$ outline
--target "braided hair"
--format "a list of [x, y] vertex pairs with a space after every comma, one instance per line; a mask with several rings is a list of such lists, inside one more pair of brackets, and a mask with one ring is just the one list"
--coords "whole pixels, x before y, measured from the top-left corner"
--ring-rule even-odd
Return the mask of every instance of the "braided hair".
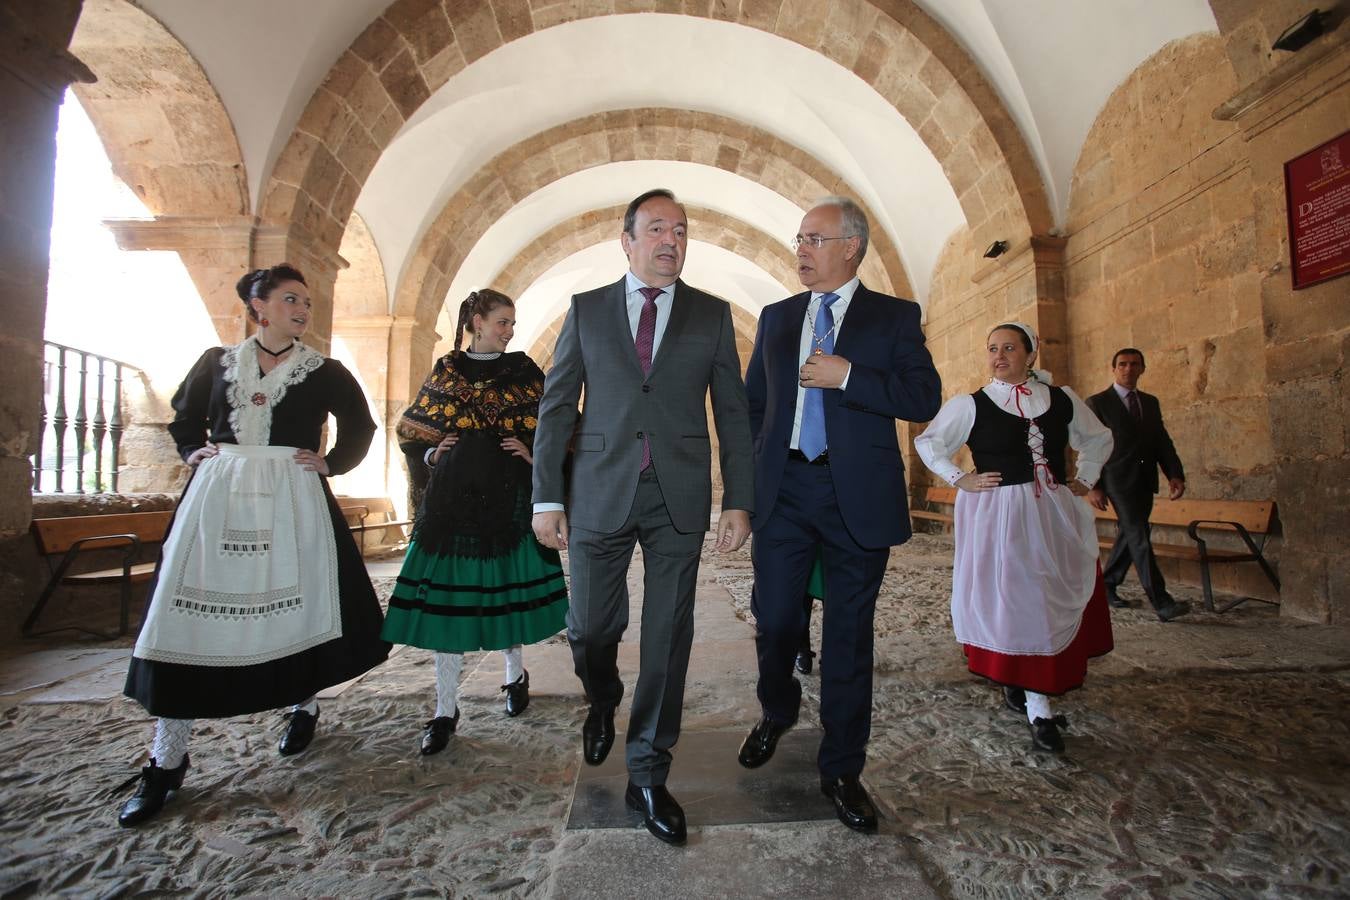
[[508, 296], [492, 289], [482, 289], [472, 292], [460, 305], [455, 340], [455, 350], [460, 350], [464, 332], [472, 330], [472, 323], [474, 314], [486, 319], [494, 309], [503, 306], [514, 308], [514, 301]]
[[280, 284], [287, 281], [296, 281], [308, 287], [301, 271], [284, 262], [267, 268], [253, 270], [241, 277], [236, 284], [236, 291], [243, 303], [249, 317], [257, 321], [260, 317], [251, 304], [252, 299], [265, 299]]

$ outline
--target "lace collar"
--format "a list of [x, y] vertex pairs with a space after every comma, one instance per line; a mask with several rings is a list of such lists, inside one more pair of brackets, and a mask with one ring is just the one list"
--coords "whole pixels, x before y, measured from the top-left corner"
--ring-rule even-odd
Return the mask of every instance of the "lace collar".
[[231, 407], [229, 421], [236, 440], [240, 444], [264, 446], [269, 444], [273, 409], [283, 400], [289, 387], [301, 383], [325, 362], [322, 354], [298, 341], [287, 358], [264, 376], [260, 373], [256, 336], [251, 336], [238, 345], [226, 349], [221, 361], [228, 386], [227, 397]]

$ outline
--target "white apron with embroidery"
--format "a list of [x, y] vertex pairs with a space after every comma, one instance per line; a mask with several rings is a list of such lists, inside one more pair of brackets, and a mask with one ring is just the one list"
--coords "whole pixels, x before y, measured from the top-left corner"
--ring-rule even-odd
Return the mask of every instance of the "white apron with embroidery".
[[323, 364], [323, 356], [299, 343], [284, 364], [260, 377], [253, 337], [223, 355], [231, 410], [230, 420], [239, 445], [221, 444], [219, 455], [201, 463], [179, 506], [172, 530], [165, 542], [159, 580], [134, 652], [137, 657], [161, 662], [213, 666], [246, 666], [284, 658], [341, 636], [336, 549], [332, 523], [319, 475], [295, 464], [293, 447], [267, 446], [273, 409], [288, 389]]

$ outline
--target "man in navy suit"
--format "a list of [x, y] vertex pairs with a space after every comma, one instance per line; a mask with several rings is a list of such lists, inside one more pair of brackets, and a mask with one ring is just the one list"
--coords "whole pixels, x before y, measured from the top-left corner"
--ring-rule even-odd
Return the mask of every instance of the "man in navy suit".
[[905, 475], [894, 420], [927, 421], [940, 409], [940, 380], [924, 342], [918, 304], [867, 290], [856, 277], [870, 237], [866, 217], [853, 201], [830, 196], [806, 213], [795, 241], [799, 280], [809, 290], [764, 308], [746, 378], [755, 461], [755, 499], [752, 520], [754, 577], [752, 610], [757, 622], [758, 690], [763, 715], [743, 743], [737, 760], [748, 769], [762, 765], [771, 758], [779, 738], [797, 719], [802, 690], [792, 671], [806, 618], [802, 601], [818, 545], [822, 551], [825, 577], [820, 704], [824, 737], [817, 757], [822, 789], [845, 826], [865, 832], [876, 829], [876, 813], [859, 780], [864, 764], [871, 719], [874, 609], [891, 547], [910, 537]]
[[1179, 500], [1185, 492], [1184, 468], [1163, 422], [1158, 398], [1137, 389], [1138, 382], [1146, 367], [1142, 351], [1126, 347], [1113, 354], [1112, 369], [1114, 382], [1109, 388], [1088, 398], [1086, 403], [1112, 433], [1114, 441], [1113, 453], [1103, 468], [1100, 482], [1088, 495], [1089, 502], [1098, 509], [1106, 510], [1108, 498], [1117, 515], [1117, 536], [1102, 572], [1109, 604], [1114, 607], [1129, 606], [1116, 592], [1133, 563], [1143, 589], [1160, 620], [1166, 622], [1190, 612], [1190, 604], [1177, 601], [1168, 593], [1151, 544], [1151, 528], [1148, 521], [1159, 486], [1159, 467], [1168, 478], [1169, 500]]

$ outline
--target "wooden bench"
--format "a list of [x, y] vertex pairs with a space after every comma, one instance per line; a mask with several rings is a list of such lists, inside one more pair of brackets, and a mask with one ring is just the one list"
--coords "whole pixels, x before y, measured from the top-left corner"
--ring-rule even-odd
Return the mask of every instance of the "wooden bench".
[[[1264, 546], [1275, 520], [1275, 503], [1271, 501], [1181, 499], [1174, 501], [1158, 498], [1149, 520], [1151, 525], [1183, 527], [1194, 545], [1153, 542], [1154, 554], [1159, 557], [1199, 562], [1206, 610], [1222, 613], [1250, 599], [1278, 605], [1278, 601], [1241, 597], [1216, 610], [1214, 605], [1210, 571], [1210, 565], [1256, 562], [1278, 592], [1280, 585], [1278, 575], [1264, 556]], [[1247, 549], [1210, 548], [1208, 541], [1221, 534], [1236, 535]], [[1108, 505], [1107, 511], [1093, 510], [1097, 519], [1116, 521], [1115, 509]], [[1116, 536], [1112, 535], [1098, 538], [1103, 549], [1111, 547]], [[1253, 539], [1253, 535], [1262, 536], [1260, 545]]]
[[406, 539], [407, 535], [404, 529], [412, 524], [411, 520], [396, 520], [392, 502], [386, 497], [363, 498], [337, 497], [338, 504], [352, 532], [358, 534], [362, 555], [365, 551], [366, 533], [372, 531], [382, 531], [392, 528], [398, 529], [398, 538], [400, 542]]
[[911, 518], [915, 520], [925, 520], [938, 522], [945, 527], [950, 527], [954, 520], [954, 505], [956, 501], [957, 488], [947, 486], [943, 487], [928, 487], [925, 494], [926, 506], [931, 507], [939, 505], [949, 507], [952, 511], [946, 512], [915, 507], [910, 510]]
[[[33, 519], [30, 528], [38, 551], [46, 560], [52, 575], [22, 626], [24, 636], [34, 636], [33, 629], [42, 611], [59, 586], [121, 585], [121, 598], [118, 636], [127, 634], [129, 624], [129, 611], [132, 585], [146, 582], [153, 576], [155, 561], [139, 562], [143, 545], [162, 543], [173, 515], [170, 511]], [[71, 566], [83, 551], [123, 549], [121, 566], [86, 572], [70, 573]], [[54, 628], [47, 632], [74, 629], [105, 638], [114, 637], [77, 625]], [[59, 563], [53, 564], [53, 557], [63, 553]]]

